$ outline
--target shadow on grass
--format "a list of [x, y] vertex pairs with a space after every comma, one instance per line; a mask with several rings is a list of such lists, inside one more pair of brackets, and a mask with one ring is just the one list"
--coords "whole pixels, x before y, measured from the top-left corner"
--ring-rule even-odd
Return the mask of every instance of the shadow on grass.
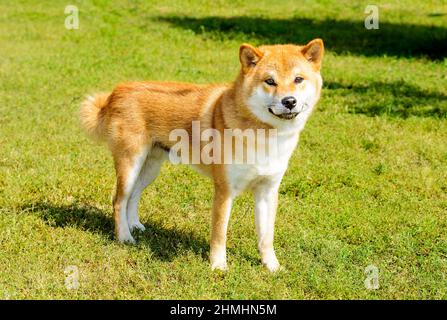
[[[236, 17], [207, 17], [199, 18], [183, 16], [157, 17], [158, 20], [216, 39], [240, 38], [240, 42], [253, 41], [260, 43], [305, 43], [311, 39], [317, 37], [323, 38], [328, 49], [339, 54], [346, 53], [369, 56], [423, 57], [434, 60], [440, 60], [447, 57], [447, 28], [432, 26], [405, 24], [380, 23], [380, 30], [366, 30], [362, 21], [334, 20], [315, 20], [304, 18], [280, 19], [271, 19], [259, 17], [240, 16]], [[390, 83], [377, 81], [363, 84], [346, 84], [337, 82], [325, 81], [324, 86], [327, 90], [327, 95], [345, 95], [348, 112], [362, 114], [370, 116], [385, 115], [396, 117], [406, 118], [411, 116], [443, 118], [447, 117], [447, 95], [440, 92], [427, 91], [403, 81], [399, 81]]]
[[327, 94], [332, 95], [348, 96], [352, 93], [355, 93], [354, 98], [347, 103], [349, 112], [356, 113], [365, 114], [369, 116], [386, 115], [396, 117], [406, 118], [410, 116], [445, 118], [447, 117], [447, 95], [440, 92], [426, 91], [402, 81], [394, 82], [372, 82], [365, 84], [346, 84], [328, 81], [324, 83], [324, 88], [329, 90]]
[[[21, 210], [37, 213], [43, 220], [47, 224], [53, 227], [75, 227], [82, 230], [101, 234], [109, 240], [114, 241], [113, 224], [113, 220], [110, 213], [107, 213], [93, 206], [78, 204], [66, 205], [56, 205], [46, 202], [41, 202], [23, 205]], [[145, 223], [146, 231], [137, 235], [137, 242], [149, 247], [155, 258], [164, 261], [170, 261], [176, 256], [187, 250], [191, 250], [196, 254], [201, 255], [204, 260], [208, 258], [209, 245], [205, 239], [200, 239], [192, 233], [184, 231], [172, 229], [168, 229], [156, 223], [150, 222]]]
[[380, 22], [379, 29], [367, 30], [364, 26], [364, 20], [353, 21], [347, 20], [321, 20], [305, 18], [279, 19], [246, 16], [226, 17], [213, 16], [200, 18], [181, 16], [159, 16], [157, 20], [169, 23], [175, 26], [193, 31], [199, 34], [219, 40], [224, 40], [230, 38], [240, 38], [241, 42], [254, 41], [267, 44], [280, 43], [290, 43], [303, 44], [314, 38], [322, 38], [325, 42], [327, 49], [339, 54], [348, 53], [367, 56], [381, 56], [385, 55], [401, 57], [424, 57], [434, 60], [441, 60], [447, 56], [447, 28], [436, 26], [431, 26]]

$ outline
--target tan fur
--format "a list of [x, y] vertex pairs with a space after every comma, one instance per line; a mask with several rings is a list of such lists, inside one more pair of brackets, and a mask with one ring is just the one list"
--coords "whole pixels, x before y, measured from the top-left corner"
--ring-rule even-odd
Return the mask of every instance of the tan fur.
[[[267, 93], [274, 89], [277, 95], [292, 89], [296, 85], [280, 81], [289, 73], [291, 68], [298, 66], [303, 70], [303, 74], [319, 91], [320, 85], [315, 74], [319, 72], [322, 52], [316, 53], [311, 43], [303, 47], [288, 45], [266, 46], [255, 48], [249, 45], [242, 45], [240, 51], [241, 71], [234, 83], [221, 85], [199, 85], [183, 83], [161, 82], [132, 82], [119, 85], [109, 94], [99, 94], [84, 101], [81, 108], [81, 122], [90, 135], [106, 142], [110, 149], [114, 160], [117, 178], [116, 191], [113, 203], [114, 216], [117, 238], [124, 239], [122, 232], [119, 227], [122, 216], [122, 204], [131, 191], [126, 190], [130, 173], [139, 155], [151, 154], [151, 149], [158, 145], [169, 148], [175, 143], [168, 138], [171, 131], [175, 129], [185, 129], [191, 134], [191, 121], [200, 121], [201, 129], [214, 128], [223, 133], [224, 128], [255, 129], [268, 129], [274, 126], [261, 120], [247, 107], [246, 102], [255, 87], [262, 87]], [[200, 169], [213, 178], [215, 189], [211, 236], [211, 261], [219, 259], [218, 255], [225, 246], [228, 221], [227, 215], [231, 206], [231, 193], [224, 165], [213, 164], [209, 165], [199, 164]], [[269, 87], [264, 83], [267, 70], [275, 72], [279, 80], [277, 87]], [[266, 244], [260, 244], [260, 251], [271, 250], [273, 239], [273, 233]], [[273, 199], [275, 203], [272, 209], [276, 212], [277, 200]], [[317, 39], [313, 43], [317, 42], [322, 47], [322, 41]]]
[[95, 139], [100, 139], [104, 136], [103, 132], [103, 128], [102, 121], [103, 117], [102, 113], [105, 111], [102, 109], [108, 105], [108, 101], [109, 94], [101, 93], [94, 96], [89, 97], [81, 104], [80, 115], [81, 123], [90, 136]]

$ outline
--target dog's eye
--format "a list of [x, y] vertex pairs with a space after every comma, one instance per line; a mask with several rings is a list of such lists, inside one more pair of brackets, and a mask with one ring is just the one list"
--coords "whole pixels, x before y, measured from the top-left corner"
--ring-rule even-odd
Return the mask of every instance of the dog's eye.
[[271, 86], [276, 86], [276, 85], [275, 81], [271, 78], [270, 78], [266, 80], [265, 79], [265, 83]]
[[297, 76], [294, 81], [296, 84], [299, 84], [303, 82], [304, 80], [304, 78], [299, 76]]

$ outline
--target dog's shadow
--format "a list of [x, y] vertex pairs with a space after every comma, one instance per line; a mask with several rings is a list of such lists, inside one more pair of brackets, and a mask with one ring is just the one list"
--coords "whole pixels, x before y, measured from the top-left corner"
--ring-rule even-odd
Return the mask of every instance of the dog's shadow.
[[[56, 205], [45, 201], [42, 202], [26, 204], [21, 207], [24, 211], [36, 213], [46, 224], [56, 228], [75, 227], [79, 229], [94, 233], [100, 234], [110, 241], [116, 241], [113, 232], [113, 220], [110, 213], [93, 206], [78, 203], [74, 203], [69, 205]], [[209, 246], [206, 239], [200, 238], [191, 232], [167, 228], [155, 222], [148, 221], [144, 224], [146, 229], [143, 233], [139, 232], [136, 237], [139, 244], [149, 247], [155, 258], [164, 261], [170, 261], [176, 256], [186, 251], [191, 251], [200, 256], [204, 259], [208, 259]]]

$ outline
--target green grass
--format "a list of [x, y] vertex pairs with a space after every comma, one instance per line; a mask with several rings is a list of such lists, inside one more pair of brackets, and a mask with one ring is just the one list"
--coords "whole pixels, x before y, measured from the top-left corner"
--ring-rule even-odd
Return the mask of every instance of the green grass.
[[[162, 4], [143, 1], [89, 1], [72, 1], [80, 9], [80, 30], [64, 29], [66, 1], [17, 1], [0, 3], [0, 299], [46, 298], [59, 299], [137, 298], [152, 299], [182, 298], [251, 299], [380, 299], [447, 299], [447, 8], [444, 1], [375, 1], [380, 9], [380, 30], [363, 29], [364, 9], [370, 2], [334, 1], [217, 1], [212, 4], [200, 4], [193, 1], [166, 1]], [[246, 193], [236, 201], [229, 229], [228, 255], [230, 271], [225, 274], [211, 272], [208, 263], [208, 241], [212, 192], [212, 183], [186, 167], [165, 164], [159, 178], [145, 193], [139, 210], [147, 231], [139, 235], [137, 246], [118, 244], [112, 237], [111, 204], [114, 180], [112, 161], [106, 149], [87, 140], [77, 121], [79, 103], [87, 93], [110, 90], [120, 81], [142, 79], [187, 81], [200, 83], [232, 81], [239, 69], [237, 51], [241, 42], [262, 43], [292, 42], [304, 43], [316, 36], [324, 38], [327, 49], [323, 70], [325, 85], [321, 101], [304, 132], [281, 187], [276, 238], [277, 255], [285, 270], [270, 275], [260, 264], [256, 249], [252, 197]], [[379, 268], [379, 290], [366, 290], [364, 268], [373, 264]], [[64, 269], [72, 264], [80, 269], [79, 289], [66, 290]]]

